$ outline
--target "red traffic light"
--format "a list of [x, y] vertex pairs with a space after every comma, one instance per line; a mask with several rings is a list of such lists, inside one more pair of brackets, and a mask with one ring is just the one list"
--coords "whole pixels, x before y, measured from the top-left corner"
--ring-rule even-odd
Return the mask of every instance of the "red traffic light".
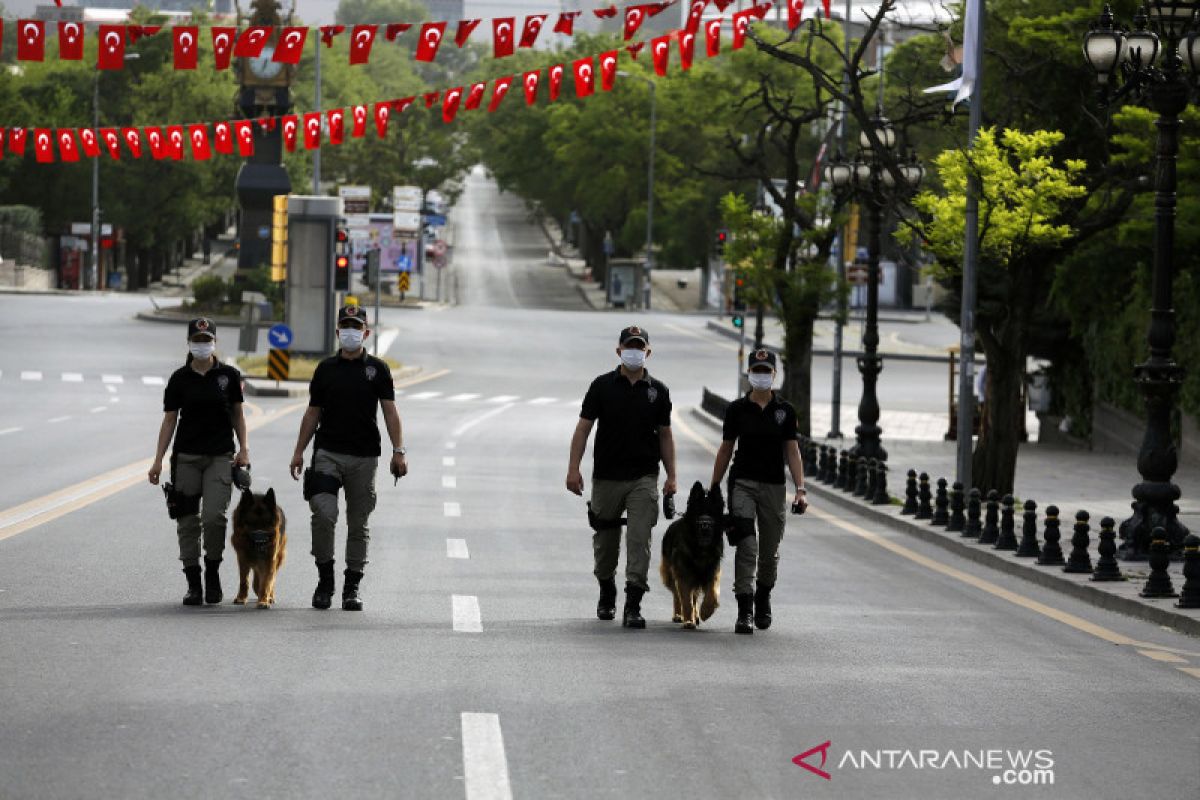
[[744, 278], [740, 277], [736, 277], [736, 286], [739, 288], [743, 287], [745, 282]]
[[722, 244], [726, 242], [728, 236], [727, 232], [722, 230], [723, 231], [718, 231], [716, 238], [717, 242]]
[[340, 270], [344, 270], [348, 268], [349, 264], [349, 260], [347, 256], [338, 256], [335, 262], [336, 268]]
[[348, 242], [348, 231], [344, 228], [336, 228], [336, 239], [337, 243], [342, 244]]

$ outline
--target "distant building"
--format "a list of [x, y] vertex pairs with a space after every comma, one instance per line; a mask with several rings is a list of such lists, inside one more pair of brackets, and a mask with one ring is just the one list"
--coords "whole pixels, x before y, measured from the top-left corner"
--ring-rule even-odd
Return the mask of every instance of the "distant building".
[[453, 22], [465, 18], [465, 0], [423, 0], [429, 12], [430, 19], [436, 21], [449, 21]]

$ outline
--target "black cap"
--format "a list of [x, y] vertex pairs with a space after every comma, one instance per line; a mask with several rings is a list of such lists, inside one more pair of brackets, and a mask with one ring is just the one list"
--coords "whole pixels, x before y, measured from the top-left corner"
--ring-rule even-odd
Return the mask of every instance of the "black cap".
[[216, 337], [216, 327], [214, 322], [210, 318], [200, 317], [190, 321], [188, 325], [188, 339], [199, 334], [207, 334]]
[[638, 339], [648, 346], [649, 342], [648, 332], [643, 328], [636, 326], [630, 326], [621, 331], [619, 337], [619, 344], [623, 345], [631, 339]]
[[357, 305], [348, 305], [341, 308], [338, 315], [338, 323], [348, 320], [353, 320], [362, 323], [364, 327], [368, 325], [367, 311], [362, 307]]
[[750, 354], [748, 360], [748, 368], [753, 368], [756, 366], [769, 366], [773, 371], [776, 367], [776, 354], [766, 349], [760, 349]]

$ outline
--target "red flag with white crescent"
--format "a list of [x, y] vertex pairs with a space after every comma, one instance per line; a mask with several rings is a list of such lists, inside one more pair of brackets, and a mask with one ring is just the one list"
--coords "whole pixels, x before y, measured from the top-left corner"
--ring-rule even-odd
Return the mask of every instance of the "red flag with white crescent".
[[108, 151], [110, 157], [114, 160], [120, 160], [121, 156], [120, 143], [121, 145], [121, 137], [119, 131], [114, 128], [103, 128], [100, 132], [100, 137], [104, 143]]
[[226, 121], [219, 121], [214, 124], [214, 143], [213, 148], [216, 153], [226, 155], [232, 155], [233, 151], [233, 138], [230, 124]]
[[680, 35], [679, 39], [680, 63], [681, 69], [685, 71], [690, 69], [692, 65], [694, 56], [695, 36], [693, 32], [683, 31]]
[[486, 90], [486, 82], [480, 82], [472, 85], [469, 91], [466, 99], [463, 107], [467, 110], [474, 110], [478, 108]]
[[575, 82], [576, 97], [587, 97], [593, 94], [594, 90], [594, 65], [591, 57], [580, 59], [573, 62], [573, 67]]
[[35, 156], [38, 163], [52, 163], [54, 160], [53, 141], [53, 133], [48, 129], [39, 129], [33, 130], [34, 136]]
[[520, 48], [532, 48], [536, 41], [545, 21], [547, 14], [541, 14], [537, 15], [529, 15], [525, 17], [524, 27], [519, 44]]
[[608, 6], [610, 7], [594, 9], [593, 12], [594, 16], [598, 18], [606, 19], [615, 17], [618, 12], [618, 8], [614, 5]]
[[442, 118], [444, 123], [449, 124], [453, 122], [455, 118], [461, 102], [462, 94], [462, 87], [455, 87], [446, 91], [442, 105]]
[[515, 49], [514, 44], [515, 37], [514, 35], [515, 17], [505, 17], [493, 19], [493, 51], [495, 59], [513, 55]]
[[305, 148], [310, 150], [320, 148], [321, 142], [322, 114], [319, 112], [310, 112], [303, 115], [304, 138]]
[[125, 54], [125, 25], [100, 25], [98, 35], [99, 44], [97, 68], [105, 70], [119, 70], [124, 68]]
[[59, 54], [61, 60], [82, 60], [84, 53], [84, 33], [82, 24], [77, 22], [67, 22], [59, 21], [58, 26]]
[[289, 152], [294, 152], [296, 147], [299, 122], [297, 115], [286, 115], [282, 117], [282, 135], [285, 148]]
[[429, 62], [433, 61], [439, 48], [447, 23], [443, 22], [432, 22], [423, 24], [420, 30], [419, 44], [414, 57], [417, 61]]
[[600, 54], [601, 82], [601, 89], [604, 91], [611, 91], [614, 86], [618, 63], [619, 50], [611, 50]]
[[708, 0], [690, 0], [689, 12], [685, 27], [686, 32], [695, 33], [699, 28]]
[[385, 37], [387, 41], [394, 42], [397, 37], [408, 30], [413, 26], [409, 23], [391, 23], [386, 25], [385, 32]]
[[331, 48], [335, 37], [345, 32], [345, 25], [327, 25], [320, 27], [320, 32], [321, 40], [327, 48]]
[[716, 19], [705, 23], [706, 51], [706, 55], [711, 58], [719, 55], [720, 45], [721, 28], [722, 20]]
[[123, 140], [134, 158], [141, 158], [143, 151], [142, 135], [139, 129], [130, 127], [120, 129]]
[[234, 38], [236, 37], [237, 29], [233, 27], [218, 26], [211, 29], [215, 69], [224, 70], [229, 67], [233, 51]]
[[25, 154], [27, 135], [27, 129], [23, 128], [11, 128], [8, 132], [8, 149], [11, 154], [23, 156]]
[[787, 6], [788, 16], [787, 25], [790, 30], [794, 30], [800, 25], [804, 4], [804, 0], [787, 0]]
[[282, 29], [276, 49], [272, 57], [272, 61], [287, 64], [298, 64], [303, 53], [308, 31], [307, 27], [288, 26]]
[[525, 72], [523, 76], [524, 93], [526, 105], [533, 105], [536, 101], [537, 92], [540, 76], [540, 70], [533, 70], [535, 71]]
[[260, 55], [270, 39], [274, 26], [250, 26], [240, 33], [235, 44], [233, 53], [234, 57], [256, 58]]
[[378, 25], [368, 24], [354, 25], [351, 37], [349, 64], [362, 64], [368, 62], [374, 39], [377, 33]]
[[458, 22], [455, 37], [455, 43], [457, 47], [462, 48], [466, 43], [470, 35], [480, 23], [481, 19], [463, 19]]
[[86, 157], [93, 158], [98, 157], [101, 152], [101, 146], [95, 131], [93, 129], [83, 128], [78, 131], [79, 138], [82, 152]]
[[831, 19], [831, 0], [823, 0], [824, 13], [826, 19]]
[[424, 104], [427, 109], [432, 108], [437, 103], [441, 96], [441, 91], [434, 91], [423, 94]]
[[549, 97], [551, 102], [557, 101], [560, 95], [563, 76], [564, 74], [564, 67], [561, 63], [553, 66], [549, 69], [550, 84]]
[[197, 68], [198, 62], [198, 26], [174, 26], [173, 31], [173, 47], [174, 69], [179, 70], [192, 70]]
[[254, 151], [254, 147], [252, 125], [250, 121], [242, 120], [238, 120], [233, 123], [233, 129], [238, 149], [238, 154], [243, 157], [249, 157], [253, 155]]
[[753, 8], [734, 13], [732, 17], [732, 38], [731, 49], [738, 50], [744, 47], [746, 35], [751, 19], [755, 18], [756, 14]]
[[391, 103], [392, 113], [393, 116], [399, 116], [411, 106], [415, 101], [415, 96], [410, 96], [405, 98], [392, 101]]
[[188, 132], [193, 158], [200, 161], [211, 159], [212, 154], [207, 131], [207, 125], [201, 124], [193, 124], [188, 127]]
[[564, 12], [560, 13], [553, 30], [556, 33], [568, 36], [572, 36], [574, 23], [576, 19], [582, 12], [576, 11], [571, 12]]
[[643, 6], [628, 6], [625, 10], [623, 32], [624, 38], [627, 42], [634, 36], [646, 17], [646, 11]]
[[355, 105], [352, 110], [352, 122], [351, 136], [354, 138], [359, 138], [365, 135], [367, 116], [367, 107], [364, 103], [363, 105]]
[[184, 133], [183, 126], [168, 126], [165, 132], [166, 154], [174, 160], [183, 160], [184, 156]]
[[147, 127], [145, 130], [145, 135], [152, 158], [160, 160], [168, 156], [166, 149], [162, 130], [157, 127]]
[[329, 144], [333, 145], [341, 145], [344, 140], [344, 109], [332, 109], [327, 112]]
[[641, 50], [645, 47], [645, 42], [638, 41], [640, 42], [634, 42], [624, 48], [636, 62]]
[[17, 59], [21, 61], [43, 61], [45, 49], [45, 22], [40, 20], [20, 19], [17, 23]]
[[500, 103], [508, 92], [514, 76], [507, 76], [496, 79], [491, 100], [488, 107], [488, 111], [492, 112], [496, 111]]
[[390, 110], [390, 103], [384, 102], [379, 102], [375, 104], [374, 115], [375, 124], [377, 133], [380, 139], [386, 137]]
[[670, 36], [655, 37], [651, 42], [651, 49], [655, 73], [661, 77], [666, 77], [670, 50]]

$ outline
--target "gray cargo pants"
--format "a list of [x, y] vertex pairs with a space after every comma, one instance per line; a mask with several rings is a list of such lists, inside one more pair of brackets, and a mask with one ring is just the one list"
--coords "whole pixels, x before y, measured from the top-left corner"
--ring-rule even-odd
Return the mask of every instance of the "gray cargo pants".
[[[368, 519], [376, 504], [375, 479], [379, 457], [361, 457], [316, 450], [312, 466], [316, 472], [335, 476], [341, 481], [346, 499], [346, 514], [348, 530], [345, 553], [346, 568], [361, 572], [368, 562], [369, 529]], [[312, 553], [317, 563], [325, 563], [335, 558], [335, 528], [338, 518], [337, 494], [323, 493], [310, 498], [312, 541]]]
[[[648, 573], [651, 557], [651, 532], [658, 519], [658, 501], [657, 476], [651, 475], [630, 481], [593, 480], [591, 502], [593, 513], [604, 519], [617, 519], [627, 512], [628, 519], [626, 539], [626, 581], [648, 591]], [[612, 579], [616, 574], [620, 549], [621, 527], [598, 531], [593, 534], [594, 574], [600, 580]]]
[[772, 484], [738, 478], [733, 485], [731, 506], [734, 517], [757, 522], [757, 535], [747, 536], [736, 546], [734, 594], [752, 594], [755, 590], [755, 577], [762, 586], [772, 586], [776, 583], [780, 545], [786, 522], [786, 484]]
[[211, 560], [222, 560], [227, 522], [226, 514], [231, 498], [232, 485], [231, 466], [234, 454], [202, 455], [175, 453], [172, 457], [172, 482], [177, 492], [190, 496], [201, 495], [200, 513], [177, 518], [177, 533], [181, 560], [185, 566], [199, 566], [202, 540], [205, 557]]

